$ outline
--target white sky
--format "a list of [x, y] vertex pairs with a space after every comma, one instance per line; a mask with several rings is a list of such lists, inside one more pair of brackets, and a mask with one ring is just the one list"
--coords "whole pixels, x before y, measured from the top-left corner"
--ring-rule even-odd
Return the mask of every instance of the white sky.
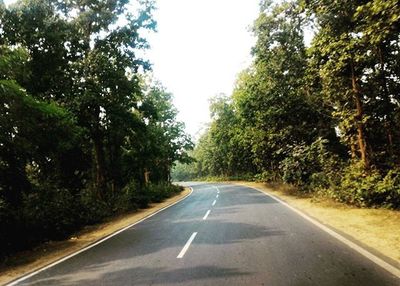
[[[231, 94], [237, 74], [251, 63], [250, 50], [254, 43], [254, 39], [249, 29], [258, 14], [259, 8], [259, 0], [157, 0], [157, 10], [154, 15], [158, 23], [158, 33], [152, 34], [149, 38], [151, 49], [145, 54], [152, 63], [154, 77], [162, 83], [174, 96], [174, 103], [179, 111], [178, 120], [185, 122], [187, 132], [193, 136], [198, 138], [198, 133], [209, 119], [208, 102], [209, 98], [219, 93]], [[6, 5], [16, 0], [5, 0]]]
[[203, 127], [205, 122], [209, 121], [208, 99], [221, 92], [229, 95], [232, 91], [237, 74], [251, 63], [250, 49], [255, 43], [249, 28], [258, 15], [259, 7], [259, 0], [157, 0], [158, 9], [155, 13], [155, 18], [158, 23], [158, 32], [150, 37], [151, 50], [147, 54], [153, 65], [153, 72], [156, 79], [160, 80], [167, 89], [174, 94], [174, 102], [180, 113], [179, 120], [185, 122], [188, 133], [196, 137], [196, 133]]

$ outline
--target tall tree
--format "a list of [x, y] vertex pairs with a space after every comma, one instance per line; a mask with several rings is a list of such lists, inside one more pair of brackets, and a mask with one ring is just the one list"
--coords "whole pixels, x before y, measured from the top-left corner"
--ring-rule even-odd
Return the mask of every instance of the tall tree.
[[322, 134], [321, 127], [326, 126], [327, 130], [325, 134], [333, 132], [333, 126], [323, 123], [330, 120], [313, 107], [313, 101], [308, 91], [306, 79], [307, 56], [303, 38], [304, 19], [294, 2], [286, 2], [279, 5], [271, 5], [268, 0], [261, 4], [261, 12], [253, 27], [257, 40], [253, 53], [255, 58], [254, 67], [247, 79], [246, 88], [248, 92], [243, 92], [236, 96], [242, 114], [253, 127], [255, 159], [261, 170], [269, 170], [278, 171], [280, 163], [290, 150], [290, 146], [298, 144], [310, 144]]
[[131, 112], [136, 106], [142, 95], [137, 74], [140, 69], [147, 69], [150, 65], [136, 56], [137, 50], [147, 48], [146, 40], [139, 35], [140, 29], [154, 29], [155, 23], [150, 15], [154, 4], [150, 1], [143, 1], [139, 3], [141, 7], [136, 14], [125, 0], [93, 1], [56, 1], [30, 0], [17, 3], [5, 12], [3, 19], [4, 37], [10, 45], [24, 45], [30, 54], [29, 67], [31, 75], [27, 81], [22, 83], [29, 93], [39, 99], [54, 100], [65, 106], [77, 116], [79, 124], [86, 129], [92, 146], [95, 185], [100, 194], [104, 191], [108, 182], [114, 183], [109, 176], [111, 170], [107, 167], [111, 161], [115, 161], [120, 155], [120, 149], [110, 147], [121, 145], [126, 135], [130, 117], [135, 116]]
[[[394, 145], [393, 139], [396, 132], [394, 116], [398, 110], [397, 99], [398, 83], [395, 77], [397, 67], [398, 35], [395, 31], [399, 24], [399, 9], [393, 1], [364, 1], [360, 3], [352, 1], [307, 1], [306, 7], [315, 18], [318, 31], [313, 42], [313, 56], [318, 59], [319, 69], [322, 80], [325, 98], [333, 104], [336, 111], [334, 115], [339, 119], [342, 138], [352, 152], [353, 157], [358, 157], [366, 169], [382, 161], [382, 151], [385, 155], [393, 155]], [[386, 136], [386, 142], [382, 145], [380, 138]], [[383, 130], [386, 134], [379, 134]]]
[[144, 98], [141, 109], [147, 124], [146, 142], [145, 153], [147, 163], [145, 169], [150, 175], [152, 181], [170, 181], [170, 176], [172, 168], [175, 162], [188, 163], [192, 161], [187, 152], [193, 148], [193, 144], [190, 137], [184, 131], [184, 124], [177, 120], [177, 111], [172, 102], [172, 94], [168, 92], [158, 83], [149, 86]]

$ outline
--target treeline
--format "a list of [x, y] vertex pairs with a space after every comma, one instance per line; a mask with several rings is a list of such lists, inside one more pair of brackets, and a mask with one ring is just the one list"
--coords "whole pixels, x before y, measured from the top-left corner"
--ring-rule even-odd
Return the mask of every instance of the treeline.
[[0, 206], [0, 257], [45, 240], [62, 238], [84, 225], [100, 221], [109, 215], [146, 206], [149, 202], [162, 200], [180, 189], [170, 184], [170, 171], [175, 161], [184, 161], [188, 159], [187, 152], [192, 146], [190, 139], [184, 132], [184, 125], [176, 120], [177, 112], [171, 101], [171, 95], [159, 84], [152, 82], [147, 74], [150, 64], [140, 56], [148, 46], [143, 34], [156, 28], [152, 17], [153, 1], [139, 1], [117, 0], [97, 1], [77, 0], [71, 1], [25, 0], [6, 7], [0, 0]]
[[[232, 178], [257, 179], [267, 181], [282, 181], [296, 186], [299, 191], [319, 193], [341, 201], [361, 206], [383, 206], [400, 209], [400, 6], [397, 0], [341, 1], [306, 1], [300, 0], [274, 4], [269, 1], [262, 1], [260, 14], [252, 27], [257, 40], [253, 50], [254, 61], [251, 66], [240, 73], [232, 96], [215, 96], [210, 105], [212, 121], [207, 131], [200, 139], [193, 153], [198, 162], [188, 166], [180, 165], [174, 170], [176, 179], [213, 176]], [[305, 47], [304, 32], [312, 30], [315, 34], [309, 47]]]

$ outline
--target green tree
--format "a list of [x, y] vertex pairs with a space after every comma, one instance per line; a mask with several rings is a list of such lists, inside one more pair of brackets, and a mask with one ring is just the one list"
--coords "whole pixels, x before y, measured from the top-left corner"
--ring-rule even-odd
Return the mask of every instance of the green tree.
[[252, 138], [255, 163], [260, 171], [280, 172], [280, 162], [292, 153], [292, 147], [301, 144], [311, 144], [319, 137], [334, 134], [334, 130], [329, 118], [314, 107], [316, 99], [309, 91], [308, 83], [306, 79], [308, 59], [303, 37], [304, 19], [294, 2], [286, 2], [279, 5], [272, 5], [265, 1], [261, 6], [262, 10], [254, 26], [254, 30], [257, 40], [253, 53], [255, 59], [253, 68], [244, 77], [244, 81], [234, 95], [240, 113], [247, 125]]
[[147, 129], [144, 152], [146, 164], [145, 168], [147, 172], [150, 172], [152, 181], [170, 181], [170, 176], [172, 168], [175, 162], [190, 163], [191, 159], [187, 152], [193, 148], [193, 144], [190, 137], [184, 131], [185, 125], [181, 122], [177, 121], [177, 111], [172, 102], [172, 94], [168, 93], [160, 84], [155, 84], [150, 86], [144, 97], [141, 109], [147, 125]]
[[[366, 169], [378, 163], [382, 164], [384, 157], [394, 156], [394, 147], [397, 141], [397, 132], [395, 115], [398, 111], [398, 83], [394, 78], [397, 73], [398, 61], [398, 45], [394, 44], [398, 36], [397, 29], [399, 21], [399, 9], [393, 1], [365, 1], [361, 3], [350, 1], [310, 1], [305, 5], [311, 15], [315, 15], [315, 20], [318, 30], [312, 45], [312, 56], [318, 64], [318, 68], [322, 83], [325, 101], [330, 103], [336, 111], [332, 114], [337, 117], [342, 138], [351, 151], [353, 158], [359, 158]], [[387, 138], [383, 142], [380, 138]]]
[[131, 111], [142, 97], [137, 74], [140, 68], [147, 69], [149, 64], [136, 56], [137, 50], [147, 48], [147, 43], [139, 34], [140, 29], [154, 29], [155, 24], [150, 15], [154, 4], [150, 1], [141, 2], [141, 7], [136, 14], [127, 9], [128, 1], [49, 1], [34, 0], [18, 2], [5, 11], [2, 21], [3, 23], [4, 37], [9, 45], [22, 45], [29, 51], [30, 57], [28, 64], [31, 75], [27, 81], [20, 84], [33, 96], [39, 99], [54, 100], [63, 105], [77, 116], [78, 123], [86, 130], [93, 151], [86, 151], [93, 154], [93, 162], [95, 189], [102, 193], [108, 184], [114, 187], [116, 174], [111, 175], [115, 163], [121, 156], [121, 148], [113, 148], [122, 144], [129, 128], [130, 117], [134, 116]]

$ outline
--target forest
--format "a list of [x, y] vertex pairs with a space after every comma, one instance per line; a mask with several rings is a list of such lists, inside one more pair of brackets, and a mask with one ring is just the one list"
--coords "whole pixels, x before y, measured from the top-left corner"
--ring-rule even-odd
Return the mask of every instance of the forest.
[[154, 7], [153, 1], [109, 0], [105, 1], [83, 0], [25, 0], [6, 5], [0, 0], [0, 227], [0, 258], [44, 241], [64, 238], [85, 225], [96, 223], [112, 215], [147, 206], [151, 202], [157, 202], [180, 191], [180, 187], [171, 184], [170, 171], [175, 161], [186, 162], [190, 159], [186, 152], [194, 147], [189, 136], [185, 133], [184, 124], [176, 119], [177, 111], [172, 102], [172, 95], [159, 83], [151, 78], [151, 66], [143, 56], [148, 46], [146, 35], [157, 28], [152, 14]]
[[[181, 180], [212, 178], [225, 180], [234, 179], [285, 183], [294, 186], [299, 193], [324, 196], [338, 201], [361, 207], [382, 207], [400, 209], [400, 6], [397, 0], [366, 0], [362, 1], [334, 0], [297, 0], [291, 1], [262, 1], [259, 15], [252, 27], [256, 42], [252, 52], [253, 60], [251, 66], [239, 73], [233, 92], [229, 95], [219, 94], [210, 101], [211, 122], [191, 153], [196, 161], [190, 165], [178, 164], [174, 170], [174, 179]], [[305, 36], [312, 34], [312, 40], [307, 44]]]

